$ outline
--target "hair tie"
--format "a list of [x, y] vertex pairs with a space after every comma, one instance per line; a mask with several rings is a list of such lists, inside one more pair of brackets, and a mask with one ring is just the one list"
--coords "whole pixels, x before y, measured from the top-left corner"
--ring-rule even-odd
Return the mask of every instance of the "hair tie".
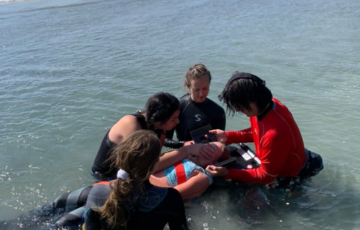
[[117, 173], [117, 178], [118, 178], [122, 180], [127, 180], [129, 178], [129, 174], [124, 170], [123, 169], [119, 169]]

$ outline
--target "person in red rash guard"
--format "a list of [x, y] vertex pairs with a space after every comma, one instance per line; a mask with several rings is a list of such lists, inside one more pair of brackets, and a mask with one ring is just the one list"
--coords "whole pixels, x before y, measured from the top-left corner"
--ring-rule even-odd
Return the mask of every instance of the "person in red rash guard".
[[206, 170], [213, 176], [224, 176], [225, 179], [232, 179], [244, 182], [251, 183], [269, 184], [278, 178], [291, 177], [297, 177], [308, 159], [300, 131], [291, 113], [286, 106], [276, 99], [272, 97], [272, 93], [265, 85], [265, 81], [252, 74], [235, 72], [225, 87], [224, 91], [219, 96], [220, 100], [224, 99], [227, 109], [233, 113], [240, 112], [249, 117], [251, 127], [240, 131], [224, 131], [219, 129], [210, 131], [216, 135], [218, 140], [228, 144], [240, 142], [254, 142], [257, 157], [261, 160], [260, 168], [248, 169], [228, 169], [224, 167], [217, 167], [213, 165], [208, 166]]

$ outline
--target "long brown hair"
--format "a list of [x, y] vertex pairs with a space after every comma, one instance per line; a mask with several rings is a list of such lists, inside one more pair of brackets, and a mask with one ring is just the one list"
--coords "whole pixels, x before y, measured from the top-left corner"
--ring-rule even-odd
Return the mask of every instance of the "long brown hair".
[[118, 169], [121, 169], [127, 172], [129, 176], [126, 180], [118, 178], [111, 183], [111, 191], [104, 205], [98, 210], [100, 213], [102, 218], [105, 218], [109, 226], [113, 227], [126, 229], [126, 222], [127, 224], [126, 216], [125, 203], [130, 205], [136, 195], [141, 194], [144, 182], [150, 177], [154, 167], [158, 160], [161, 152], [161, 147], [159, 139], [153, 131], [144, 130], [140, 130], [133, 133], [121, 142], [115, 149], [111, 157]]

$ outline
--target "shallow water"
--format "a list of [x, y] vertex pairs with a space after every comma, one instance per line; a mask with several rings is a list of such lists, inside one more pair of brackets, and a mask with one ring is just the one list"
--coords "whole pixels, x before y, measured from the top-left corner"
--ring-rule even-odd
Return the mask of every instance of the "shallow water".
[[[90, 168], [102, 138], [109, 127], [122, 116], [142, 108], [149, 96], [159, 91], [168, 91], [180, 97], [184, 92], [183, 77], [188, 67], [200, 62], [209, 68], [213, 76], [210, 97], [216, 101], [226, 81], [235, 70], [250, 72], [266, 80], [275, 97], [285, 103], [292, 112], [301, 130], [307, 147], [323, 156], [325, 169], [300, 192], [295, 194], [273, 193], [262, 188], [250, 187], [239, 184], [212, 188], [201, 197], [187, 204], [188, 221], [192, 229], [360, 229], [359, 164], [358, 139], [360, 132], [356, 121], [360, 114], [359, 98], [360, 92], [359, 40], [360, 2], [355, 0], [305, 1], [182, 1], [178, 2], [160, 1], [51, 1], [0, 1], [0, 116], [0, 220], [12, 219], [54, 199], [63, 192], [70, 191], [92, 183]], [[249, 127], [245, 116], [237, 114], [227, 120], [227, 130]]]

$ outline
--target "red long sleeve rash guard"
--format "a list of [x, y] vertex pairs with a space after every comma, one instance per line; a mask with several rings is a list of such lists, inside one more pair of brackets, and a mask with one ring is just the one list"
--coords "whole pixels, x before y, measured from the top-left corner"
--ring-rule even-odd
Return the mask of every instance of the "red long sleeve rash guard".
[[293, 177], [298, 175], [306, 160], [306, 154], [304, 149], [304, 145], [300, 131], [290, 111], [278, 100], [273, 97], [273, 106], [260, 121], [257, 117], [249, 117], [251, 127], [240, 131], [227, 131], [228, 144], [239, 142], [254, 142], [257, 157], [261, 160], [261, 165], [259, 168], [242, 170], [236, 169], [231, 169], [224, 179], [233, 179], [249, 183], [256, 183], [267, 184], [279, 177]]

